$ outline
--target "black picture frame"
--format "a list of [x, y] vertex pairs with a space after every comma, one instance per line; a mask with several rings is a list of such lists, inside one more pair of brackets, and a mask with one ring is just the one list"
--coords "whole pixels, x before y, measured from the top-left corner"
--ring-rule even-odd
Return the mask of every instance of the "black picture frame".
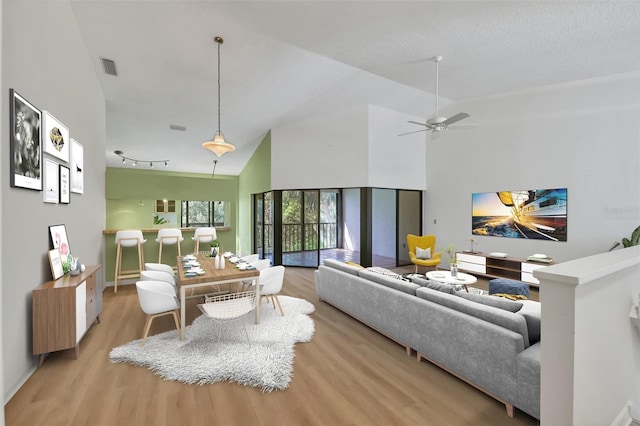
[[66, 259], [71, 252], [69, 241], [67, 236], [66, 227], [63, 223], [58, 225], [53, 225], [48, 227], [49, 231], [49, 235], [50, 249], [56, 249], [59, 251], [61, 259]]
[[41, 135], [42, 112], [11, 88], [10, 90], [10, 186], [40, 191], [42, 190], [42, 158]]
[[64, 204], [70, 204], [70, 168], [63, 165], [59, 165], [59, 203]]

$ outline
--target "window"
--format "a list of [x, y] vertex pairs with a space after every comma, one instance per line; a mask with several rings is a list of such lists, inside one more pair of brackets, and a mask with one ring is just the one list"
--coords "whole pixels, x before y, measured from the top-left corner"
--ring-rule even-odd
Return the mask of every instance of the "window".
[[181, 221], [181, 227], [222, 227], [227, 225], [227, 221], [229, 204], [223, 201], [181, 201], [182, 210]]

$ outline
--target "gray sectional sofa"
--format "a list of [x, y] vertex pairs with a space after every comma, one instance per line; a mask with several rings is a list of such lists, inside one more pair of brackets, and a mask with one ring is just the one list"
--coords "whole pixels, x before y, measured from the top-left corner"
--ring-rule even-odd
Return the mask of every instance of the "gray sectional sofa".
[[416, 351], [418, 361], [424, 358], [479, 389], [505, 404], [509, 416], [513, 416], [515, 407], [539, 419], [540, 415], [540, 311], [538, 301], [512, 301], [492, 296], [482, 296], [461, 291], [457, 292], [450, 286], [416, 278], [408, 282], [400, 276], [378, 268], [362, 268], [329, 258], [315, 272], [316, 289], [320, 300], [332, 305], [405, 347], [408, 355]]

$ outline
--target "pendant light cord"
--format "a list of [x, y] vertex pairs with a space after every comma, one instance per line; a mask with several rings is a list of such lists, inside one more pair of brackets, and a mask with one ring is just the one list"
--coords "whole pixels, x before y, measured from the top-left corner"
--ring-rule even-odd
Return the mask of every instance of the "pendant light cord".
[[221, 72], [221, 65], [220, 46], [223, 42], [223, 39], [220, 37], [215, 37], [214, 41], [215, 40], [218, 45], [218, 57], [217, 55], [218, 63], [217, 65], [218, 69], [218, 82], [217, 80], [218, 86], [218, 133], [221, 133], [221, 128], [220, 124], [221, 120], [221, 84], [220, 80]]

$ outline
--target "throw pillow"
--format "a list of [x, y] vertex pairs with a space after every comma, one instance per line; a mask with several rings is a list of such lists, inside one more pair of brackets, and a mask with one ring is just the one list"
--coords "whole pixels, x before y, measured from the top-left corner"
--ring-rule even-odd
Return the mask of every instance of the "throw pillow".
[[521, 303], [498, 297], [492, 296], [488, 296], [470, 293], [468, 293], [465, 291], [458, 291], [456, 295], [466, 299], [474, 302], [479, 303], [508, 311], [514, 313], [518, 311], [522, 308], [523, 304]]
[[344, 263], [351, 266], [355, 267], [359, 269], [363, 269], [364, 267], [361, 265], [354, 262], [349, 261], [345, 261]]
[[431, 249], [429, 248], [423, 249], [419, 247], [416, 247], [416, 258], [418, 259], [427, 260], [431, 259]]
[[448, 284], [430, 280], [425, 279], [418, 277], [413, 277], [412, 282], [421, 286], [438, 291], [450, 294], [454, 294], [454, 290], [453, 286]]
[[380, 267], [370, 267], [366, 268], [363, 268], [371, 272], [377, 273], [383, 275], [393, 278], [401, 280], [403, 280], [403, 278], [401, 275], [384, 268]]

